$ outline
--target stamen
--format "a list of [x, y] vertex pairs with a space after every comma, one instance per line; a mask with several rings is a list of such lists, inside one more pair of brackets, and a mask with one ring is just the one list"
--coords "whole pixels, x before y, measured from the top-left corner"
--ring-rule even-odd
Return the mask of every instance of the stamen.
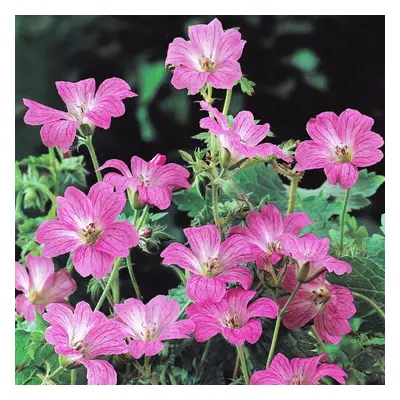
[[337, 162], [342, 163], [344, 163], [352, 161], [353, 157], [352, 151], [349, 149], [347, 145], [346, 145], [342, 147], [338, 146], [336, 146], [335, 154], [336, 156]]
[[95, 224], [93, 222], [87, 225], [87, 227], [81, 231], [81, 236], [85, 241], [88, 244], [95, 244], [101, 235], [102, 231], [101, 229], [96, 228]]
[[210, 58], [206, 57], [202, 57], [199, 61], [201, 69], [204, 72], [215, 72], [215, 62], [213, 62]]
[[208, 261], [203, 265], [205, 269], [205, 276], [208, 277], [213, 277], [218, 275], [223, 271], [223, 267], [220, 262], [218, 258], [213, 258]]

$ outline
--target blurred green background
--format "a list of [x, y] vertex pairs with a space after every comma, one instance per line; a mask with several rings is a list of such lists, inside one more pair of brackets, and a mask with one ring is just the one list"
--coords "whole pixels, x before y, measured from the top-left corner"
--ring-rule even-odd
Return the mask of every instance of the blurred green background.
[[[100, 164], [111, 158], [117, 158], [128, 162], [134, 154], [148, 160], [158, 152], [167, 155], [169, 162], [182, 162], [176, 149], [193, 150], [200, 143], [190, 137], [200, 132], [199, 120], [202, 116], [197, 103], [199, 96], [189, 97], [185, 90], [177, 91], [170, 84], [171, 75], [163, 66], [169, 42], [179, 36], [187, 38], [187, 26], [198, 23], [209, 23], [215, 16], [16, 16], [16, 159], [19, 160], [31, 154], [37, 155], [48, 150], [41, 144], [39, 127], [26, 126], [23, 122], [24, 108], [21, 98], [26, 97], [55, 108], [64, 109], [64, 105], [57, 93], [54, 82], [58, 80], [74, 81], [94, 77], [98, 86], [106, 77], [120, 77], [126, 80], [140, 97], [126, 100], [126, 115], [113, 120], [109, 131], [97, 130], [94, 141]], [[375, 118], [374, 130], [384, 137], [384, 16], [218, 16], [225, 28], [238, 27], [247, 43], [240, 61], [243, 73], [256, 84], [254, 97], [247, 97], [235, 87], [231, 109], [232, 114], [246, 108], [263, 122], [269, 122], [276, 137], [270, 140], [277, 144], [289, 138], [307, 140], [305, 125], [310, 118], [323, 111], [332, 111], [339, 113], [349, 107]], [[146, 300], [159, 293], [165, 293], [178, 282], [172, 271], [160, 265], [160, 256], [146, 254], [138, 250], [135, 259], [138, 266], [137, 277]], [[374, 197], [373, 204], [356, 214], [373, 231], [378, 225], [384, 209], [384, 190], [383, 185]], [[181, 238], [181, 228], [188, 225], [188, 218], [173, 207], [170, 211], [169, 232]], [[322, 170], [308, 173], [302, 183], [307, 188], [319, 187], [325, 179]], [[221, 106], [224, 92], [215, 90], [216, 106]], [[369, 169], [384, 175], [384, 162]], [[88, 169], [92, 168], [86, 149], [80, 149], [86, 158]], [[88, 176], [88, 185], [95, 183], [95, 174]], [[129, 291], [129, 279], [123, 281]]]

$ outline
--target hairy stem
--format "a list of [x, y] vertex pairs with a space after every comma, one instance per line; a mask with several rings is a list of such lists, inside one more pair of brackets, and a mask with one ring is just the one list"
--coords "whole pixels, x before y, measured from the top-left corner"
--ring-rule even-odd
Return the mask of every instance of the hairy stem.
[[171, 385], [176, 385], [178, 384], [175, 378], [171, 372], [167, 375], [169, 375], [169, 380], [170, 378]]
[[120, 299], [119, 279], [119, 273], [118, 268], [113, 279], [112, 286], [112, 290], [113, 300], [114, 304], [118, 304]]
[[371, 305], [378, 313], [385, 321], [385, 314], [384, 312], [373, 300], [362, 294], [357, 292], [352, 292], [353, 296], [357, 297], [365, 301]]
[[207, 358], [211, 343], [211, 339], [209, 339], [206, 343], [206, 345], [201, 358], [200, 363], [203, 363], [206, 359]]
[[218, 189], [218, 185], [213, 182], [212, 185], [212, 204], [214, 220], [215, 224], [218, 229], [220, 229], [219, 212], [219, 206]]
[[53, 379], [56, 376], [62, 371], [65, 369], [61, 366], [59, 366], [53, 373], [46, 377], [49, 379]]
[[142, 298], [142, 296], [135, 276], [134, 273], [130, 255], [130, 253], [126, 259], [128, 271], [134, 288], [137, 299], [141, 300]]
[[54, 148], [49, 148], [49, 153], [50, 165], [53, 173], [54, 181], [54, 194], [57, 196], [59, 194], [59, 190], [58, 167], [58, 162], [56, 157]]
[[143, 225], [148, 213], [149, 207], [147, 203], [144, 209], [143, 209], [139, 219], [137, 222], [137, 224], [136, 228], [138, 232], [139, 232]]
[[339, 253], [339, 257], [341, 257], [343, 253], [344, 243], [344, 230], [345, 224], [344, 220], [345, 220], [346, 211], [350, 195], [350, 188], [346, 190], [345, 197], [343, 202], [343, 206], [340, 218], [340, 234]]
[[295, 176], [291, 178], [291, 181], [289, 193], [289, 202], [288, 207], [287, 214], [293, 213], [295, 208], [297, 191], [298, 185], [300, 180], [300, 176]]
[[227, 116], [228, 114], [229, 109], [232, 96], [232, 89], [227, 89], [226, 94], [225, 100], [223, 108], [223, 115]]
[[286, 311], [287, 308], [295, 296], [302, 283], [298, 282], [295, 288], [291, 294], [287, 301], [283, 307], [280, 311], [277, 317], [274, 331], [270, 349], [267, 360], [266, 367], [267, 368], [268, 368], [272, 360], [274, 353], [279, 333], [280, 326], [283, 316]]
[[76, 369], [72, 369], [71, 372], [70, 384], [72, 385], [76, 385], [77, 374], [77, 370]]
[[[113, 297], [112, 297], [110, 292], [108, 292], [107, 295], [107, 299], [111, 307], [112, 305], [112, 308], [114, 304], [113, 300]], [[101, 288], [102, 286], [103, 291], [104, 291], [106, 286], [102, 280], [99, 281]]]
[[151, 370], [151, 366], [150, 357], [146, 356], [144, 358], [144, 366], [146, 373], [147, 377], [150, 381], [152, 385], [158, 385], [158, 383], [156, 379], [154, 377]]
[[99, 311], [112, 286], [114, 280], [118, 275], [119, 266], [120, 266], [122, 259], [116, 259], [118, 260], [114, 262], [114, 266], [106, 286], [94, 310], [95, 311]]
[[192, 300], [189, 300], [183, 307], [180, 311], [179, 316], [178, 314], [178, 319], [183, 315], [186, 309], [192, 302]]
[[232, 381], [234, 381], [236, 378], [239, 370], [240, 360], [239, 353], [237, 353], [236, 362], [235, 360], [235, 365], [232, 377]]
[[102, 176], [101, 171], [98, 171], [99, 165], [98, 161], [93, 145], [92, 139], [92, 135], [91, 135], [87, 137], [87, 138], [84, 142], [84, 143], [88, 149], [92, 162], [96, 175], [98, 181], [101, 182], [102, 180]]
[[248, 372], [247, 367], [245, 356], [243, 346], [236, 346], [237, 350], [241, 365], [242, 372], [245, 382], [246, 385], [250, 384], [249, 383], [249, 376]]
[[321, 338], [316, 330], [314, 324], [312, 327], [312, 331], [313, 335], [318, 342], [321, 347], [323, 350], [328, 356], [330, 359], [330, 355], [328, 350], [325, 344]]

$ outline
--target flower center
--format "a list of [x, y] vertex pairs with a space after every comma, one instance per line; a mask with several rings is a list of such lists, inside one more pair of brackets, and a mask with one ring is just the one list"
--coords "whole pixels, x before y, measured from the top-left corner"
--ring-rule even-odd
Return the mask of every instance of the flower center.
[[147, 176], [143, 174], [141, 174], [140, 176], [139, 174], [139, 179], [141, 182], [143, 186], [149, 186], [150, 180], [149, 176]]
[[304, 378], [302, 374], [298, 375], [293, 376], [291, 379], [288, 380], [291, 381], [292, 386], [293, 385], [305, 385]]
[[276, 253], [281, 251], [283, 247], [283, 244], [279, 242], [269, 242], [267, 245], [267, 251], [270, 253]]
[[233, 329], [239, 329], [243, 327], [241, 316], [235, 313], [228, 313], [225, 317], [223, 322], [226, 327]]
[[28, 295], [28, 301], [32, 304], [39, 305], [43, 305], [45, 304], [41, 304], [40, 294], [37, 291], [33, 290], [34, 291], [30, 291]]
[[336, 146], [335, 153], [337, 161], [338, 162], [340, 163], [344, 163], [351, 162], [353, 158], [353, 155], [351, 149], [350, 150], [346, 144], [345, 146], [341, 147], [340, 146]]
[[81, 231], [81, 236], [87, 244], [95, 244], [101, 235], [102, 231], [102, 229], [96, 228], [95, 223], [91, 222], [93, 223], [88, 224], [86, 228]]
[[323, 286], [315, 290], [312, 291], [313, 294], [312, 299], [315, 305], [322, 307], [328, 302], [331, 296], [331, 295], [328, 289], [324, 286]]
[[215, 72], [216, 67], [215, 62], [213, 62], [210, 58], [206, 57], [203, 57], [199, 60], [201, 71], [206, 72]]
[[203, 266], [205, 270], [205, 276], [208, 277], [214, 277], [218, 275], [222, 272], [223, 272], [223, 267], [218, 258], [213, 258], [204, 263]]
[[72, 344], [72, 347], [79, 352], [85, 357], [88, 355], [89, 351], [89, 345], [82, 340], [80, 340]]
[[88, 107], [86, 104], [82, 103], [80, 104], [74, 104], [73, 108], [72, 109], [68, 109], [68, 113], [75, 119], [79, 121], [82, 121], [83, 118], [85, 113], [88, 111]]
[[143, 329], [140, 332], [141, 339], [145, 341], [153, 341], [157, 339], [157, 324], [154, 322], [149, 322], [146, 326], [143, 322], [142, 325], [141, 325]]

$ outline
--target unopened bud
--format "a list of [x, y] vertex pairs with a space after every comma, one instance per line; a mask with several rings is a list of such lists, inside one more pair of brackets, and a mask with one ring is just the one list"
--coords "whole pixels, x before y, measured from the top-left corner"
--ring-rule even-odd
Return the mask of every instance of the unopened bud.
[[222, 168], [226, 168], [226, 170], [229, 166], [230, 160], [230, 152], [226, 149], [222, 147], [221, 146], [220, 159], [220, 164]]
[[278, 281], [273, 267], [268, 257], [266, 257], [265, 260], [259, 260], [257, 263], [257, 271], [256, 269], [257, 276], [261, 283], [266, 286], [272, 289], [274, 289], [278, 287]]
[[303, 283], [308, 282], [310, 267], [311, 264], [310, 261], [305, 262], [307, 263], [301, 264], [299, 264], [296, 260], [295, 263], [296, 281]]
[[159, 251], [159, 247], [157, 243], [153, 240], [151, 239], [147, 239], [146, 242], [146, 249], [149, 253], [153, 254], [157, 254]]
[[94, 133], [95, 126], [93, 125], [85, 124], [81, 124], [79, 127], [79, 131], [80, 131], [82, 135], [87, 136], [92, 136]]
[[141, 229], [139, 235], [144, 238], [150, 238], [152, 235], [153, 231], [151, 227], [145, 227]]

